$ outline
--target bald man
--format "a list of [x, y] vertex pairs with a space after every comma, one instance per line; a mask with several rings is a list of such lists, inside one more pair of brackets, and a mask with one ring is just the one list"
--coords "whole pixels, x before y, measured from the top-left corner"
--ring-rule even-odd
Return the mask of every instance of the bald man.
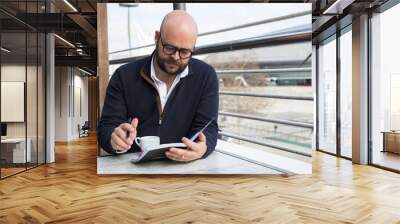
[[[135, 137], [150, 136], [159, 136], [161, 144], [168, 143], [182, 142], [188, 147], [185, 149], [171, 148], [165, 153], [165, 157], [180, 162], [186, 162], [207, 157], [215, 148], [217, 140], [218, 128], [217, 120], [219, 99], [218, 98], [218, 80], [215, 70], [209, 65], [192, 57], [197, 37], [197, 26], [193, 18], [183, 10], [175, 10], [164, 17], [159, 30], [155, 32], [155, 50], [149, 57], [123, 65], [116, 70], [109, 83], [102, 113], [98, 128], [98, 140], [103, 149], [114, 155], [131, 151], [137, 151], [141, 149], [134, 142]], [[193, 142], [189, 138], [199, 131], [213, 118], [212, 122]]]

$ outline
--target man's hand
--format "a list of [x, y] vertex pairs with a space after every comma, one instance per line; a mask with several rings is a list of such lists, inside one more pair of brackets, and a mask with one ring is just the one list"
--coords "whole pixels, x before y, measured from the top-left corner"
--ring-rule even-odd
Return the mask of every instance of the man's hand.
[[187, 162], [195, 160], [201, 158], [205, 153], [207, 149], [206, 140], [206, 136], [202, 133], [201, 132], [199, 136], [197, 142], [194, 142], [189, 139], [185, 138], [186, 137], [182, 138], [182, 142], [187, 146], [187, 149], [171, 148], [167, 151], [166, 152], [165, 154], [169, 159], [182, 162]]
[[135, 138], [137, 133], [136, 129], [138, 124], [138, 119], [134, 118], [131, 123], [132, 124], [126, 123], [124, 123], [119, 126], [115, 128], [111, 136], [111, 144], [113, 149], [118, 153], [123, 153], [128, 151], [131, 147]]

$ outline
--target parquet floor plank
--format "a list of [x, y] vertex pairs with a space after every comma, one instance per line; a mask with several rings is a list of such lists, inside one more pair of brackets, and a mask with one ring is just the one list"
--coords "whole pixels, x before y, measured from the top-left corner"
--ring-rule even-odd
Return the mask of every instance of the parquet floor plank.
[[162, 223], [318, 223], [400, 223], [400, 175], [369, 166], [356, 165], [348, 161], [318, 152], [313, 154], [313, 175], [283, 176], [255, 175], [207, 175], [203, 176], [189, 175], [184, 176], [174, 175], [159, 175], [155, 176], [137, 175], [96, 175], [96, 138], [92, 136], [67, 143], [56, 143], [56, 163], [42, 166], [0, 181], [0, 223]]

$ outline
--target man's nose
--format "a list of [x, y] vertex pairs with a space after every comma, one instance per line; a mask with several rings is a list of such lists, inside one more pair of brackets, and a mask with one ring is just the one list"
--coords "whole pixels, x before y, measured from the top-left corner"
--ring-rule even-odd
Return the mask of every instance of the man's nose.
[[171, 55], [174, 60], [176, 61], [180, 59], [179, 52], [180, 51], [175, 51], [175, 53]]

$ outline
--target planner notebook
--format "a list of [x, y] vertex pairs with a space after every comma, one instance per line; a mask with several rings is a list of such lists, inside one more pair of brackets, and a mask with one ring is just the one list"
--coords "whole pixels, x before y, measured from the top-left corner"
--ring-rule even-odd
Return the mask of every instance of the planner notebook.
[[144, 162], [147, 161], [161, 159], [166, 158], [165, 153], [168, 149], [172, 147], [179, 148], [184, 148], [188, 147], [185, 144], [181, 143], [169, 143], [167, 144], [163, 144], [159, 145], [156, 147], [147, 149], [143, 149], [142, 148], [140, 152], [133, 153], [133, 156], [131, 160], [134, 163]]
[[[168, 149], [173, 147], [178, 148], [186, 149], [188, 147], [183, 143], [168, 143], [166, 144], [161, 144], [152, 148], [142, 149], [140, 150], [142, 151], [133, 153], [133, 158], [132, 156], [131, 162], [136, 163], [166, 158], [165, 153]], [[194, 134], [190, 140], [193, 141], [198, 137], [200, 133], [204, 131], [214, 119], [213, 117], [200, 131], [198, 131], [195, 135]]]

